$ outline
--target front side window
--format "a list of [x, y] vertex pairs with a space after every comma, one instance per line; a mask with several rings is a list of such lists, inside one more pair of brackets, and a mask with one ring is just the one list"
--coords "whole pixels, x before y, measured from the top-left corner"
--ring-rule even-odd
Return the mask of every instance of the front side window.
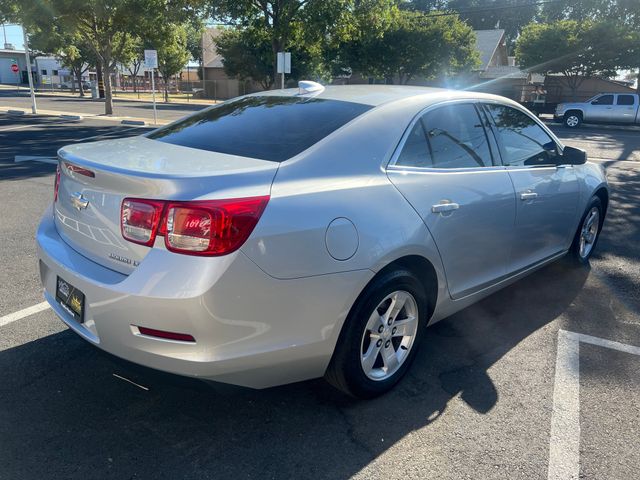
[[277, 162], [281, 162], [302, 152], [350, 121], [372, 108], [368, 105], [350, 102], [318, 98], [271, 96], [253, 96], [230, 101], [208, 109], [150, 133], [148, 138], [168, 143], [192, 148]]
[[520, 166], [555, 165], [558, 156], [557, 145], [549, 135], [530, 117], [520, 110], [503, 105], [487, 104], [486, 108], [494, 122], [502, 149], [503, 163], [508, 166]]
[[618, 95], [617, 98], [617, 105], [623, 105], [630, 106], [634, 105], [635, 101], [635, 99], [633, 95]]
[[592, 102], [592, 105], [613, 105], [613, 95], [602, 95]]

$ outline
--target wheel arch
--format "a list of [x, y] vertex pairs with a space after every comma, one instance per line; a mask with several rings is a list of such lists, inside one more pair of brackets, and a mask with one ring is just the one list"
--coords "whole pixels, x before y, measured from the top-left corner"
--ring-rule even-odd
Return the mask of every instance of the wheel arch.
[[567, 110], [564, 115], [564, 117], [568, 116], [569, 114], [574, 113], [579, 115], [581, 119], [584, 119], [584, 112], [581, 110], [576, 108], [572, 108], [572, 109]]
[[603, 221], [604, 219], [604, 215], [606, 215], [609, 203], [609, 193], [606, 187], [602, 186], [599, 187], [599, 188], [594, 191], [593, 195], [599, 198], [602, 203], [603, 207]]

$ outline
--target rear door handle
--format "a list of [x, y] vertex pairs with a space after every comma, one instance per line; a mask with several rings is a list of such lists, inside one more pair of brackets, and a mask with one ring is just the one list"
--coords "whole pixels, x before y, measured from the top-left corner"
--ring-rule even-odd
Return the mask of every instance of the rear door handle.
[[521, 200], [525, 201], [534, 199], [538, 197], [538, 194], [534, 192], [524, 192], [520, 194], [520, 196]]
[[444, 201], [432, 206], [432, 209], [431, 209], [433, 213], [438, 213], [447, 212], [459, 209], [460, 208], [459, 204], [451, 202], [445, 201]]

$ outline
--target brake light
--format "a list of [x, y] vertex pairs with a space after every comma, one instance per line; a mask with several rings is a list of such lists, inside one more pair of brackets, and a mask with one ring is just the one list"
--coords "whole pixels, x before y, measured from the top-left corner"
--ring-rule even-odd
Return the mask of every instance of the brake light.
[[67, 162], [64, 162], [65, 167], [71, 172], [75, 173], [92, 178], [95, 178], [95, 173], [92, 171], [85, 168], [74, 165]]
[[61, 176], [60, 167], [58, 163], [56, 170], [56, 173], [54, 183], [54, 203], [57, 201], [58, 197], [58, 193], [60, 181], [60, 174]]
[[[170, 251], [184, 254], [212, 256], [226, 255], [240, 248], [252, 232], [261, 216], [269, 200], [269, 196], [236, 199], [181, 202], [134, 199], [124, 199], [122, 206], [122, 232], [125, 239], [150, 246], [154, 243], [156, 235], [164, 235], [166, 248]], [[156, 214], [159, 221], [155, 224]]]
[[148, 246], [153, 246], [164, 207], [165, 202], [141, 199], [125, 199], [122, 204], [121, 209], [121, 231], [124, 238], [129, 241]]

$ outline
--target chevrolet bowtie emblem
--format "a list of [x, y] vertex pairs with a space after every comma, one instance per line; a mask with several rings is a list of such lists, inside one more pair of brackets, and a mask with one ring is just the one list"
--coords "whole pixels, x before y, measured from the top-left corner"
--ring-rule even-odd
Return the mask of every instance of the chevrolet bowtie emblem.
[[70, 197], [71, 202], [74, 208], [75, 208], [79, 211], [88, 207], [89, 201], [85, 198], [83, 196], [80, 192], [74, 192]]

